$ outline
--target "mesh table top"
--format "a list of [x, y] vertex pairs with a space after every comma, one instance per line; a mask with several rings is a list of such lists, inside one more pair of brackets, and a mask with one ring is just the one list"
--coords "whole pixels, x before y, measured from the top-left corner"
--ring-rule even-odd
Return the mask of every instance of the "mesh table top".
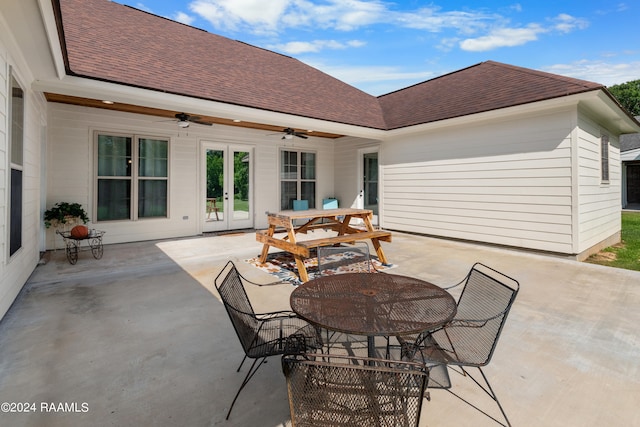
[[314, 279], [297, 287], [292, 293], [290, 299], [291, 309], [301, 317], [318, 326], [335, 331], [370, 336], [385, 336], [411, 334], [433, 329], [451, 320], [456, 312], [456, 302], [448, 292], [428, 282], [415, 278], [400, 275], [380, 273], [347, 273]]

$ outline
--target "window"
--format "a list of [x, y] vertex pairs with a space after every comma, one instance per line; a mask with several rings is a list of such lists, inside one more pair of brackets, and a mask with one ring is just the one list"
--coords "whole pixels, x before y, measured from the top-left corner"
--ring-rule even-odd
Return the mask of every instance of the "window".
[[601, 138], [601, 179], [604, 183], [609, 181], [609, 135], [602, 135]]
[[287, 210], [293, 209], [293, 200], [307, 200], [309, 208], [315, 208], [316, 180], [316, 153], [297, 151], [282, 150], [280, 161], [280, 190], [281, 202], [280, 209]]
[[22, 211], [23, 175], [23, 150], [24, 120], [24, 92], [15, 78], [11, 74], [11, 90], [9, 114], [10, 128], [10, 196], [10, 218], [9, 222], [10, 234], [10, 257], [22, 247]]
[[96, 138], [97, 174], [97, 221], [126, 220], [134, 220], [146, 218], [168, 217], [168, 140], [150, 138], [131, 135], [117, 135], [98, 133]]

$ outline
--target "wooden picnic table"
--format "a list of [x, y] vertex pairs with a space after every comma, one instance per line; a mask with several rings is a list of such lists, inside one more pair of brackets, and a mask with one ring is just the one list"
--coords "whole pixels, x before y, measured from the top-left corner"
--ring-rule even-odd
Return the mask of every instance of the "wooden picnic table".
[[[267, 230], [260, 230], [256, 232], [256, 240], [264, 244], [259, 262], [265, 263], [267, 259], [269, 248], [274, 247], [287, 251], [294, 256], [301, 281], [306, 282], [310, 280], [303, 260], [310, 257], [310, 248], [322, 246], [330, 246], [342, 243], [352, 243], [358, 240], [365, 240], [370, 239], [380, 261], [386, 265], [388, 262], [381, 245], [380, 241], [391, 242], [391, 232], [374, 229], [371, 221], [373, 214], [372, 210], [349, 208], [339, 208], [335, 209], [314, 209], [299, 211], [284, 211], [273, 213], [268, 213], [268, 220], [269, 226]], [[295, 234], [304, 233], [319, 228], [335, 230], [338, 235], [315, 239], [298, 241]], [[353, 218], [363, 220], [364, 229], [353, 227], [350, 223]], [[297, 226], [293, 225], [295, 220], [306, 220], [303, 225]], [[283, 232], [287, 234], [281, 238], [275, 237], [276, 232]]]

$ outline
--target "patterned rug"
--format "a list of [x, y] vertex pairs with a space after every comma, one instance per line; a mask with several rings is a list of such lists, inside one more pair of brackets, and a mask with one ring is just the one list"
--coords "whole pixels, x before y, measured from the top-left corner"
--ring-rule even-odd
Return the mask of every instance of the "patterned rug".
[[[302, 283], [299, 278], [296, 263], [293, 255], [287, 252], [276, 252], [268, 254], [267, 261], [263, 264], [260, 263], [259, 256], [244, 261], [276, 277], [280, 281], [285, 281], [290, 283], [295, 286]], [[347, 251], [337, 255], [333, 255], [334, 259], [330, 259], [331, 264], [337, 267], [325, 270], [325, 274], [339, 274], [362, 271], [366, 271], [366, 261], [360, 253]], [[316, 250], [314, 248], [310, 250], [310, 257], [304, 260], [310, 281], [319, 275]], [[383, 271], [398, 267], [394, 264], [384, 264], [378, 260], [376, 256], [371, 256], [371, 261], [372, 269], [379, 271]]]

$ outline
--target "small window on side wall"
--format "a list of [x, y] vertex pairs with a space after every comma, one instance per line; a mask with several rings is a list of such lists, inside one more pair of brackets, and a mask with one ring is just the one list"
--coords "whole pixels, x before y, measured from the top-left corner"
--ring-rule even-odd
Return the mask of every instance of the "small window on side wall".
[[601, 138], [601, 181], [607, 183], [605, 182], [609, 182], [609, 135], [602, 135]]

